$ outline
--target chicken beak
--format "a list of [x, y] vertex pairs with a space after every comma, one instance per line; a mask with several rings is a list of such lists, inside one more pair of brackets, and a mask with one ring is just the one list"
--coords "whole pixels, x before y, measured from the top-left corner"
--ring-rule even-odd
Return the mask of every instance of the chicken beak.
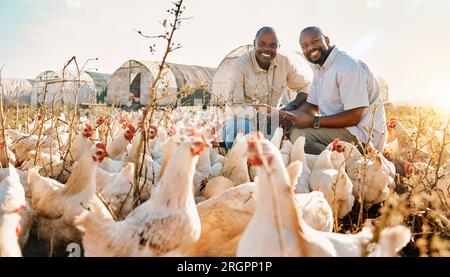
[[193, 142], [192, 146], [191, 147], [191, 151], [192, 155], [197, 156], [195, 155], [200, 155], [206, 147], [209, 147], [209, 144], [204, 141], [200, 141], [198, 142]]

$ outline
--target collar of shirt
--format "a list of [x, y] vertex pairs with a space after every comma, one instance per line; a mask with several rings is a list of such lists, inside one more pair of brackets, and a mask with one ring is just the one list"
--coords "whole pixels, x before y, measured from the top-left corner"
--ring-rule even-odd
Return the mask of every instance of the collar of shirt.
[[275, 58], [271, 63], [268, 70], [267, 71], [259, 67], [259, 66], [256, 59], [256, 51], [252, 49], [251, 58], [253, 65], [253, 69], [255, 74], [261, 72], [261, 71], [266, 72], [271, 70], [271, 68], [275, 67], [278, 65], [277, 62], [278, 54]]
[[339, 52], [338, 48], [335, 46], [333, 46], [333, 48], [326, 60], [324, 64], [321, 66], [317, 64], [315, 64], [313, 65], [316, 70], [318, 70], [322, 69], [326, 70], [330, 68]]

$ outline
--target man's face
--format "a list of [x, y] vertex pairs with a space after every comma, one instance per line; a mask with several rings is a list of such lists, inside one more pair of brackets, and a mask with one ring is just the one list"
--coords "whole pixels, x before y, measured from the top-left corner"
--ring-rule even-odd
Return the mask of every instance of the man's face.
[[263, 33], [256, 38], [254, 42], [255, 50], [255, 54], [256, 58], [260, 64], [261, 65], [269, 65], [275, 58], [277, 54], [278, 44], [278, 40], [275, 34], [271, 33]]
[[314, 64], [320, 64], [322, 65], [325, 61], [328, 52], [330, 48], [329, 43], [329, 38], [321, 34], [314, 32], [307, 32], [301, 34], [300, 41], [300, 45], [302, 49], [303, 53], [307, 60]]

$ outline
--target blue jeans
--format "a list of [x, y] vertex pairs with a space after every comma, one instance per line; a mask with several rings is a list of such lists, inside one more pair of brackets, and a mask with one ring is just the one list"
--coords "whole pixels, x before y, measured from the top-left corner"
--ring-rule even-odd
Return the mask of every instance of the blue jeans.
[[253, 124], [250, 120], [241, 118], [237, 118], [236, 120], [234, 119], [229, 119], [226, 123], [223, 129], [223, 136], [225, 144], [225, 146], [227, 150], [231, 148], [236, 137], [238, 132], [244, 132], [244, 134], [247, 134], [251, 132], [256, 130]]

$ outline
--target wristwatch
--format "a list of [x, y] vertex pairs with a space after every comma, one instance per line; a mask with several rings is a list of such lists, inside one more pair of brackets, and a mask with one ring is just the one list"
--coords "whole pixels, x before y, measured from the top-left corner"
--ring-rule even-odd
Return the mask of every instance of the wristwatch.
[[316, 115], [315, 114], [314, 119], [313, 128], [314, 128], [316, 129], [320, 127], [320, 116]]

